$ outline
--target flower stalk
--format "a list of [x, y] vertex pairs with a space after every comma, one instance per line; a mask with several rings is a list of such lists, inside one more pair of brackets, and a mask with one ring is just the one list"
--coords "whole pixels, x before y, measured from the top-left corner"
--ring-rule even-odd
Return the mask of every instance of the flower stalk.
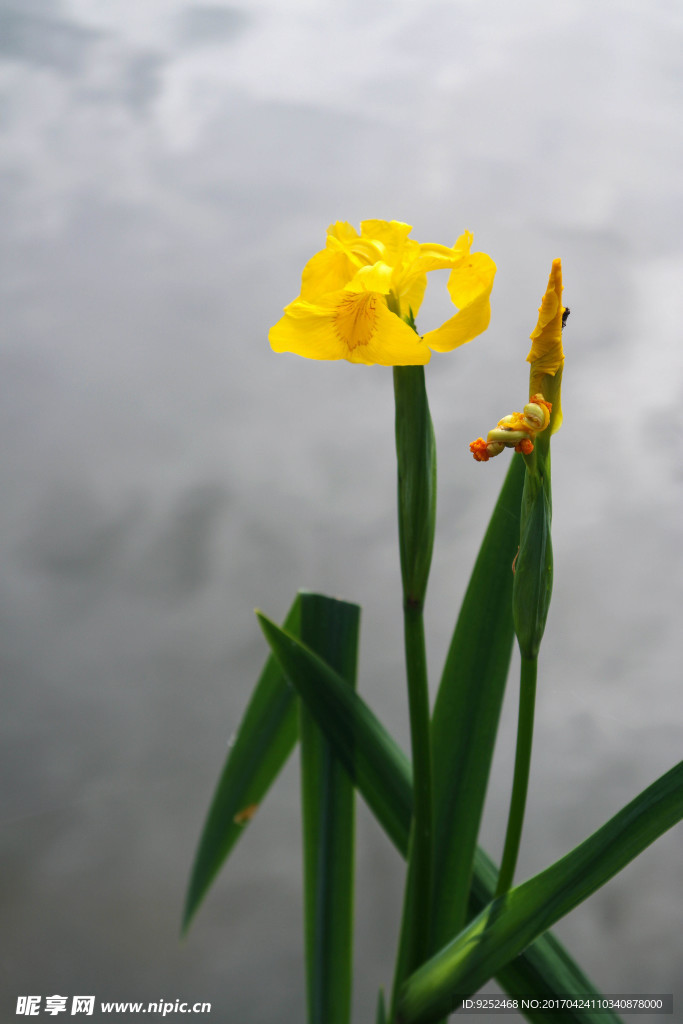
[[501, 896], [511, 887], [518, 857], [527, 796], [531, 757], [536, 691], [537, 667], [537, 657], [527, 658], [523, 656], [521, 666], [517, 740], [511, 800], [503, 854], [494, 898]]
[[414, 811], [403, 923], [395, 987], [427, 958], [429, 950], [433, 863], [433, 799], [428, 682], [424, 631], [423, 610], [434, 540], [436, 500], [436, 458], [433, 428], [427, 400], [423, 366], [393, 368], [396, 411], [396, 441], [398, 476], [398, 510], [399, 544], [402, 579], [405, 659], [409, 705], [414, 787]]
[[522, 411], [504, 417], [488, 435], [471, 443], [470, 449], [476, 461], [485, 462], [509, 447], [522, 454], [526, 467], [520, 519], [520, 545], [513, 569], [513, 621], [521, 655], [520, 696], [517, 739], [512, 791], [502, 862], [495, 894], [500, 897], [511, 887], [518, 858], [530, 771], [538, 656], [551, 600], [553, 580], [553, 557], [551, 537], [552, 502], [550, 468], [550, 437], [561, 425], [561, 384], [564, 359], [562, 332], [568, 311], [562, 306], [562, 262], [557, 258], [553, 263], [547, 287], [540, 306], [537, 324], [531, 335], [532, 346], [526, 361], [530, 362], [529, 401]]

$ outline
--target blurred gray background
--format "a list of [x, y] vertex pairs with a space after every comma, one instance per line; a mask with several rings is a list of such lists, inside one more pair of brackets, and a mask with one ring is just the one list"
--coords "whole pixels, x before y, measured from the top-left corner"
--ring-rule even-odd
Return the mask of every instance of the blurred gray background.
[[[556, 589], [542, 658], [530, 801], [518, 877], [525, 878], [565, 853], [681, 757], [680, 529], [683, 278], [682, 11], [679, 3], [501, 2], [186, 2], [171, 0], [6, 0], [0, 5], [3, 342], [1, 356], [3, 762], [1, 1019], [14, 1020], [17, 995], [94, 994], [100, 1000], [211, 1000], [214, 1020], [248, 1024], [304, 1018], [297, 766], [292, 762], [254, 820], [183, 944], [177, 935], [189, 868], [214, 782], [265, 655], [253, 607], [281, 620], [299, 585], [355, 600], [364, 606], [359, 682], [364, 695], [406, 747], [408, 734], [402, 667], [391, 370], [273, 355], [266, 333], [298, 291], [302, 264], [323, 245], [328, 222], [376, 217], [409, 221], [418, 240], [451, 244], [466, 227], [498, 263], [490, 331], [469, 346], [431, 361], [427, 374], [440, 460], [438, 536], [427, 610], [432, 676], [438, 677], [462, 593], [508, 458], [477, 466], [466, 446], [525, 398], [528, 342], [553, 257], [562, 256], [568, 306], [563, 429], [554, 442]], [[604, 992], [675, 992], [683, 1021], [682, 857], [681, 830], [672, 831], [556, 928]], [[364, 808], [359, 806], [356, 1021], [371, 1020], [377, 988], [390, 980], [403, 877], [399, 858]], [[513, 666], [481, 839], [494, 856], [500, 855], [514, 748], [516, 680]], [[426, 331], [450, 315], [447, 300], [428, 297], [418, 323]]]

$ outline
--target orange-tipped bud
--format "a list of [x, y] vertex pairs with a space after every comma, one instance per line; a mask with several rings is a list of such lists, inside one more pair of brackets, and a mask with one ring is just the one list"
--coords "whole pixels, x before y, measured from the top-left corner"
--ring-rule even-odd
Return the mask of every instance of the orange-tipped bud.
[[470, 443], [469, 447], [475, 460], [481, 462], [485, 462], [489, 460], [490, 456], [487, 447], [487, 442], [481, 437]]
[[512, 448], [517, 452], [528, 455], [534, 451], [534, 442], [536, 435], [546, 429], [549, 425], [552, 406], [541, 393], [536, 393], [524, 408], [524, 412], [514, 412], [502, 418], [494, 429], [489, 431], [486, 440], [479, 438], [470, 444], [470, 449], [476, 461], [485, 462], [502, 451], [505, 447]]

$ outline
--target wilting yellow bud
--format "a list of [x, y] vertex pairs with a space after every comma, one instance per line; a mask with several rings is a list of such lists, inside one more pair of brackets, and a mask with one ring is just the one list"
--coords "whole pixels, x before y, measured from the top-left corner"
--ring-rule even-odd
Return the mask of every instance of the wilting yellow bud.
[[504, 428], [497, 428], [488, 432], [487, 437], [487, 441], [500, 443], [504, 446], [511, 446], [522, 440], [528, 438], [530, 431], [518, 430], [506, 427]]
[[562, 305], [562, 268], [560, 259], [554, 259], [547, 287], [540, 306], [537, 324], [530, 336], [533, 344], [526, 360], [531, 364], [530, 375], [530, 401], [534, 401], [533, 393], [542, 390], [550, 399], [554, 406], [553, 422], [550, 432], [555, 433], [560, 427], [562, 420], [560, 401], [561, 380], [564, 361], [564, 355], [562, 343], [562, 330], [568, 309]]
[[480, 438], [470, 444], [470, 449], [476, 461], [485, 461], [499, 454], [506, 447], [511, 447], [527, 456], [533, 451], [536, 435], [546, 429], [550, 421], [551, 404], [545, 400], [541, 393], [532, 396], [532, 401], [525, 406], [523, 413], [514, 412], [504, 417], [498, 422], [497, 427], [488, 432], [486, 441]]
[[535, 395], [533, 401], [524, 406], [524, 415], [526, 420], [535, 432], [539, 432], [543, 430], [548, 426], [550, 419], [550, 411], [549, 407], [550, 403], [536, 401], [540, 396]]

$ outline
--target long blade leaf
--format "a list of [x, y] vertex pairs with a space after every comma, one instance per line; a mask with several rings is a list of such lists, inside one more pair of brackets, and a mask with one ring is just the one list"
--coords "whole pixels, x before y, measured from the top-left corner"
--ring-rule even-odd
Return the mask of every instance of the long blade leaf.
[[[412, 774], [406, 756], [359, 695], [353, 691], [320, 658], [293, 637], [259, 613], [259, 621], [268, 642], [297, 691], [336, 750], [337, 754], [380, 824], [403, 857], [407, 857], [412, 811]], [[512, 994], [524, 992], [539, 998], [577, 993], [599, 996], [600, 992], [586, 977], [567, 952], [549, 933], [541, 936], [495, 976], [504, 989]], [[475, 858], [469, 912], [472, 918], [491, 902], [495, 888], [497, 869], [485, 852], [478, 848]], [[594, 1013], [569, 1009], [552, 1017], [560, 1024], [605, 1024], [615, 1024], [621, 1019], [611, 1012]], [[547, 1016], [541, 1011], [530, 1010], [525, 1015], [536, 1024], [544, 1024]]]
[[[581, 995], [600, 998], [600, 992], [551, 932], [546, 932], [510, 963], [496, 972], [496, 981], [510, 995], [529, 994], [539, 1001], [540, 1008], [524, 1010], [524, 1016], [538, 1024], [576, 1024], [577, 1020], [589, 1024], [621, 1024], [621, 1019], [614, 1011], [602, 1010], [594, 1012], [589, 1010], [576, 1011], [569, 1006], [565, 1008], [557, 1007], [548, 1012], [543, 1010], [544, 1000], [555, 999], [562, 996]], [[493, 898], [498, 878], [498, 868], [480, 846], [476, 851], [472, 887], [470, 894], [469, 918], [476, 916]]]
[[683, 762], [681, 762], [639, 795], [590, 837], [559, 861], [490, 904], [448, 945], [408, 979], [399, 1000], [398, 1017], [401, 1024], [431, 1024], [453, 1010], [560, 918], [577, 906], [618, 872], [657, 838], [683, 818]]
[[432, 718], [432, 745], [434, 770], [436, 836], [435, 841], [435, 893], [432, 925], [434, 950], [440, 948], [465, 925], [474, 857], [514, 637], [512, 614], [513, 560], [519, 544], [521, 499], [526, 467], [521, 456], [513, 458], [478, 554], [452, 638]]
[[334, 747], [339, 758], [371, 809], [401, 853], [406, 857], [412, 810], [412, 778], [409, 763], [403, 752], [362, 699], [319, 657], [290, 633], [281, 629], [261, 613], [257, 612], [260, 624], [268, 643], [286, 675]]
[[[197, 849], [187, 892], [182, 925], [183, 931], [187, 931], [192, 919], [213, 881], [291, 753], [298, 737], [298, 718], [295, 695], [285, 678], [277, 660], [270, 656], [258, 681], [229, 752], [211, 803]], [[297, 635], [300, 627], [300, 595], [297, 595], [285, 620], [285, 629]]]
[[[309, 1024], [348, 1024], [351, 1012], [354, 855], [354, 785], [307, 707], [302, 703], [300, 707], [300, 734], [304, 868], [305, 936]], [[301, 638], [337, 672], [349, 688], [355, 686], [360, 609], [357, 605], [310, 593], [301, 594]]]

